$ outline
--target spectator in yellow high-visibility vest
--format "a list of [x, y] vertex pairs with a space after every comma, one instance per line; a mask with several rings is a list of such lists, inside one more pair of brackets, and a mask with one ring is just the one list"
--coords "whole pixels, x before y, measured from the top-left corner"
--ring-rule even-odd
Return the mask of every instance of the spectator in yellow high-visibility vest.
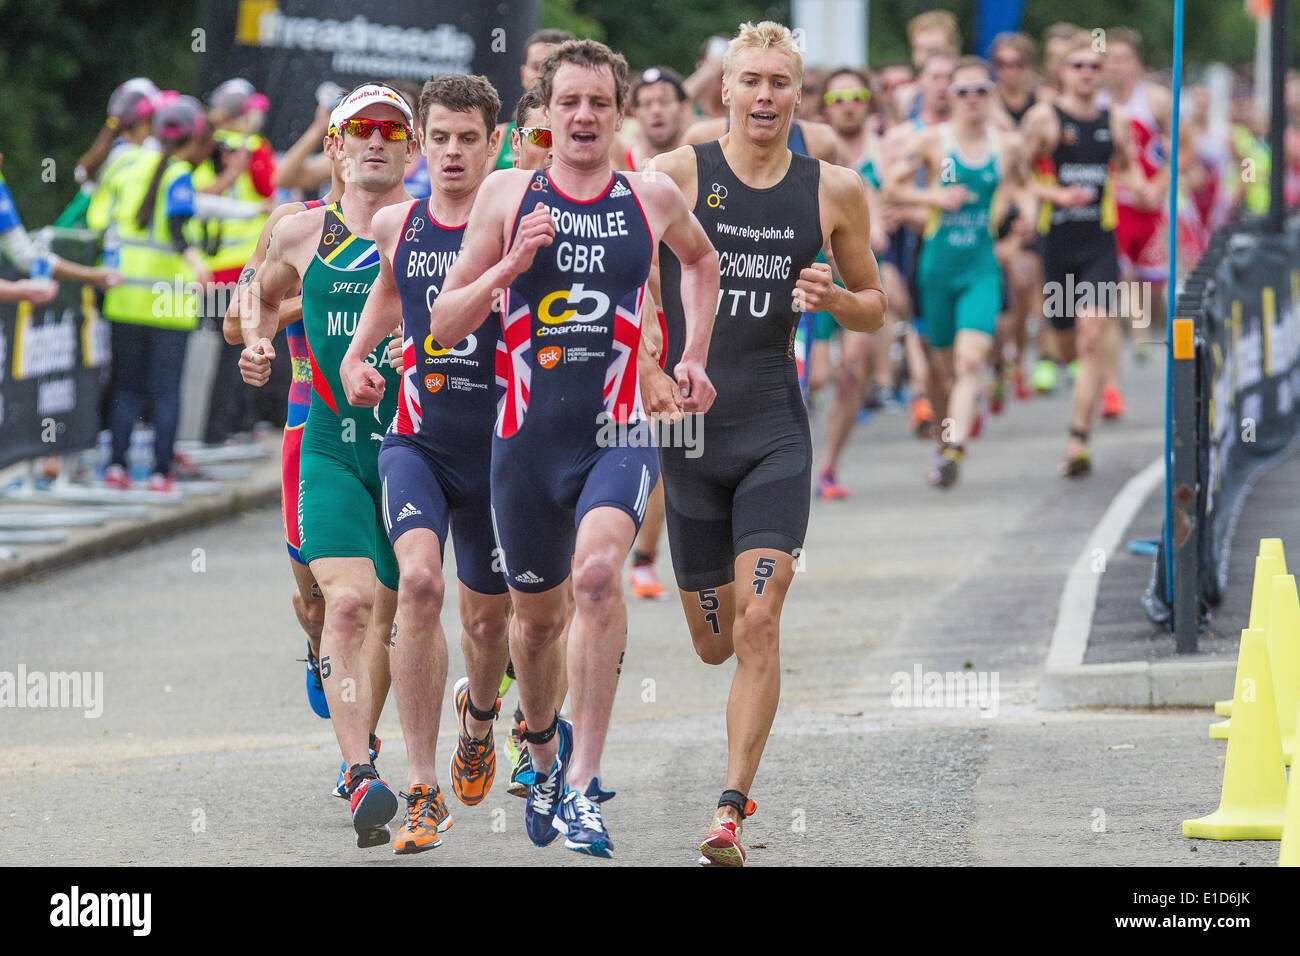
[[197, 323], [197, 290], [211, 279], [205, 264], [186, 232], [194, 211], [192, 160], [204, 144], [206, 126], [200, 104], [191, 97], [163, 93], [152, 121], [161, 152], [148, 151], [135, 162], [122, 164], [103, 178], [99, 189], [114, 189], [117, 196], [109, 226], [121, 259], [122, 284], [107, 291], [103, 311], [111, 322], [114, 369], [109, 412], [113, 456], [104, 481], [110, 487], [129, 488], [126, 457], [132, 430], [146, 403], [153, 408], [155, 469], [148, 486], [152, 491], [173, 489], [174, 443], [179, 417], [181, 375], [189, 332]]

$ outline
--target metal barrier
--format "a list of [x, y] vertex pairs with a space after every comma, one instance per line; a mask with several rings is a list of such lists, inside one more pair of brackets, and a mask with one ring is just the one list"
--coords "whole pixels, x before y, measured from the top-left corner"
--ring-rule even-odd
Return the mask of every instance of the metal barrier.
[[[1295, 446], [1300, 429], [1300, 217], [1281, 233], [1267, 232], [1264, 220], [1254, 219], [1220, 230], [1182, 289], [1174, 309], [1172, 379], [1172, 534], [1161, 538], [1151, 584], [1142, 601], [1149, 617], [1172, 627], [1180, 654], [1197, 650], [1197, 633], [1224, 596], [1231, 544], [1240, 512], [1256, 480]], [[1172, 543], [1172, 560], [1166, 553], [1166, 539]]]

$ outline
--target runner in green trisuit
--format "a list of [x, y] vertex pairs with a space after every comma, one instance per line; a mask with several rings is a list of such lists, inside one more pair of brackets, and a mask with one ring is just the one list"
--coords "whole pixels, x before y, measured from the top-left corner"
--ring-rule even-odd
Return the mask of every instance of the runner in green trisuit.
[[[1002, 184], [1016, 191], [1017, 228], [1027, 235], [1032, 229], [1034, 201], [1028, 189], [1028, 174], [1019, 135], [998, 130], [989, 115], [993, 82], [987, 64], [977, 57], [964, 57], [954, 67], [950, 89], [955, 105], [952, 119], [919, 133], [907, 155], [889, 173], [886, 191], [890, 201], [931, 206], [918, 267], [921, 314], [925, 316], [929, 334], [930, 396], [939, 423], [939, 452], [926, 480], [935, 487], [950, 488], [957, 480], [975, 418], [984, 369], [991, 356], [1002, 297], [1002, 274], [994, 250]], [[927, 187], [916, 186], [916, 171], [925, 170]]]
[[404, 171], [415, 150], [413, 115], [402, 96], [387, 86], [368, 83], [353, 90], [330, 115], [343, 158], [344, 193], [339, 202], [286, 217], [273, 232], [264, 265], [246, 287], [249, 301], [241, 306], [244, 349], [240, 365], [245, 381], [261, 386], [268, 378], [280, 303], [300, 282], [303, 288], [303, 317], [312, 369], [311, 406], [304, 431], [300, 471], [301, 553], [320, 585], [325, 601], [320, 670], [336, 735], [348, 769], [344, 777], [359, 847], [383, 845], [391, 839], [387, 824], [397, 812], [397, 798], [377, 776], [368, 744], [372, 688], [362, 648], [365, 627], [386, 646], [396, 608], [397, 566], [382, 520], [377, 455], [385, 432], [395, 413], [400, 380], [381, 345], [366, 359], [385, 375], [387, 398], [376, 407], [354, 407], [347, 402], [338, 372], [380, 265], [371, 227], [374, 213], [385, 205], [411, 200], [403, 186]]

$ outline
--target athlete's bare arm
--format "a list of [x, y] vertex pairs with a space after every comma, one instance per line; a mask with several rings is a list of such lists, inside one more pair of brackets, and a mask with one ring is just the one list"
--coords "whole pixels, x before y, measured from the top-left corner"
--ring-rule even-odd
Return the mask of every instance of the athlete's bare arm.
[[[255, 248], [239, 278], [238, 286], [248, 286], [265, 260], [271, 234], [277, 224], [285, 217], [305, 210], [300, 202], [283, 203], [271, 213], [263, 227]], [[233, 296], [223, 321], [223, 336], [228, 344], [241, 344], [243, 340], [241, 330], [241, 297], [238, 293]], [[280, 315], [281, 329], [301, 317], [301, 305], [299, 301], [282, 306]]]
[[642, 309], [641, 336], [637, 359], [640, 386], [643, 406], [647, 412], [671, 423], [678, 421], [682, 416], [680, 389], [674, 380], [660, 368], [659, 359], [663, 344], [656, 313], [655, 300], [651, 294], [646, 295]]
[[950, 210], [958, 208], [966, 201], [966, 188], [959, 185], [929, 185], [922, 187], [917, 184], [917, 171], [924, 171], [926, 183], [935, 183], [938, 179], [942, 163], [940, 134], [937, 128], [927, 128], [914, 138], [909, 149], [888, 170], [883, 184], [887, 200], [902, 205], [932, 206]]
[[884, 226], [885, 220], [883, 210], [884, 206], [881, 193], [863, 178], [862, 184], [867, 201], [871, 219], [871, 246], [874, 252], [884, 252], [888, 247], [889, 243], [888, 232]]
[[1114, 106], [1110, 113], [1110, 130], [1114, 146], [1111, 163], [1112, 168], [1123, 178], [1125, 186], [1139, 199], [1138, 208], [1158, 208], [1159, 198], [1154, 195], [1140, 164], [1136, 159], [1136, 147], [1128, 114], [1122, 107]]
[[707, 142], [718, 139], [727, 132], [727, 117], [700, 120], [694, 123], [688, 128], [682, 140], [683, 145], [687, 145]]
[[[1040, 157], [1051, 156], [1059, 144], [1060, 125], [1055, 108], [1048, 102], [1037, 102], [1021, 121], [1025, 132], [1025, 148], [1027, 160], [1031, 164]], [[1095, 198], [1093, 190], [1079, 186], [1063, 186], [1042, 181], [1035, 177], [1030, 181], [1030, 190], [1037, 200], [1062, 207], [1085, 205]]]
[[876, 332], [883, 326], [887, 305], [876, 261], [870, 247], [870, 213], [858, 173], [852, 170], [822, 163], [819, 190], [819, 207], [821, 211], [823, 235], [829, 235], [829, 243], [844, 285], [834, 285], [827, 264], [817, 263], [801, 271], [795, 294], [803, 293], [803, 311], [829, 311], [844, 329], [860, 332]]
[[506, 232], [534, 173], [527, 170], [511, 169], [492, 172], [483, 182], [470, 213], [459, 256], [447, 275], [444, 285], [431, 310], [431, 335], [439, 342], [458, 343], [477, 328], [496, 305], [497, 298], [516, 278], [530, 267], [538, 248], [553, 241], [555, 228], [545, 205], [539, 202], [521, 220], [507, 250]]
[[711, 405], [716, 392], [705, 371], [718, 297], [720, 278], [717, 254], [699, 222], [691, 212], [678, 183], [666, 173], [656, 172], [626, 174], [646, 213], [654, 239], [665, 243], [681, 264], [680, 294], [685, 320], [685, 340], [681, 359], [672, 373], [681, 390], [684, 410], [688, 412], [706, 412]]
[[810, 121], [796, 120], [801, 129], [807, 150], [807, 155], [832, 164], [845, 165], [845, 158], [841, 156], [837, 139], [832, 128], [827, 124]]
[[269, 379], [271, 362], [275, 355], [271, 339], [279, 327], [279, 314], [282, 300], [299, 286], [317, 242], [323, 222], [323, 207], [286, 216], [272, 234], [265, 261], [255, 277], [243, 290], [241, 309], [241, 334], [245, 345], [239, 364], [243, 380], [260, 387]]
[[348, 402], [357, 407], [376, 407], [383, 398], [385, 387], [384, 376], [364, 361], [381, 341], [402, 323], [400, 292], [393, 271], [393, 260], [400, 232], [411, 209], [411, 203], [399, 203], [381, 208], [373, 215], [371, 228], [380, 257], [380, 271], [369, 292], [350, 345], [340, 365], [340, 377]]
[[[1149, 104], [1156, 122], [1162, 147], [1167, 157], [1172, 148], [1172, 121], [1173, 99], [1171, 90], [1159, 84], [1148, 81], [1147, 86]], [[1154, 200], [1158, 205], [1167, 193], [1171, 172], [1170, 164], [1166, 162], [1147, 183]]]
[[1008, 189], [1017, 208], [1016, 229], [1022, 238], [1031, 238], [1036, 220], [1037, 199], [1032, 190], [1032, 180], [1025, 141], [1018, 133], [1003, 133], [1003, 163]]
[[904, 122], [894, 125], [880, 140], [879, 166], [882, 179], [882, 197], [885, 208], [886, 226], [891, 232], [901, 224], [905, 224], [914, 231], [921, 229], [930, 212], [929, 205], [902, 203], [890, 197], [886, 188], [889, 170], [907, 155], [919, 133], [910, 123]]

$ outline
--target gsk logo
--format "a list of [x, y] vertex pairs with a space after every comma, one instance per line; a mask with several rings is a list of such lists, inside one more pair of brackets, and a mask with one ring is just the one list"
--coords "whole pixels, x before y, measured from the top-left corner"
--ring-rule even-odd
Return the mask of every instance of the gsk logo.
[[538, 361], [542, 368], [549, 370], [559, 363], [562, 357], [562, 349], [557, 346], [549, 346], [538, 351]]
[[446, 377], [440, 373], [432, 373], [425, 376], [424, 382], [426, 387], [431, 393], [435, 393], [443, 387], [446, 381]]
[[[539, 302], [538, 319], [549, 325], [558, 325], [580, 315], [578, 307], [588, 302], [591, 307], [582, 311], [580, 316], [584, 319], [590, 319], [608, 312], [610, 302], [609, 297], [605, 294], [596, 290], [586, 290], [582, 283], [575, 283], [569, 290], [558, 290], [547, 295]], [[559, 302], [569, 307], [554, 311]]]
[[717, 209], [725, 209], [721, 202], [728, 196], [728, 191], [726, 187], [715, 182], [712, 185], [710, 195], [706, 198], [706, 203], [710, 208]]

